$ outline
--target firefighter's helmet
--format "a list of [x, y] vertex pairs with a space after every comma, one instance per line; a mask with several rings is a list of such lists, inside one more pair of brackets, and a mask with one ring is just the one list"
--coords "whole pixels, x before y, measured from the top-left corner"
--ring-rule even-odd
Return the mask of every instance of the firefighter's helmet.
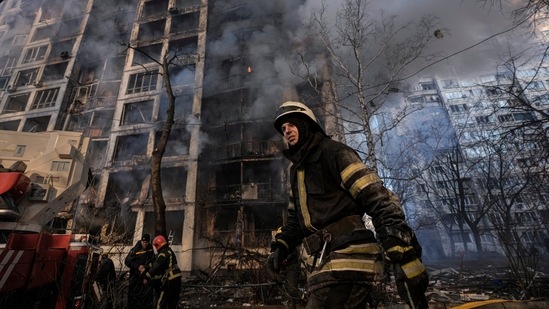
[[156, 250], [158, 250], [162, 247], [167, 244], [167, 242], [164, 236], [160, 235], [158, 235], [154, 238], [153, 243], [153, 245]]
[[326, 135], [322, 127], [315, 116], [312, 110], [304, 104], [300, 102], [292, 101], [287, 101], [282, 104], [278, 109], [276, 118], [274, 124], [275, 128], [279, 133], [283, 135], [282, 128], [281, 128], [285, 120], [291, 117], [299, 117], [311, 120], [320, 132]]

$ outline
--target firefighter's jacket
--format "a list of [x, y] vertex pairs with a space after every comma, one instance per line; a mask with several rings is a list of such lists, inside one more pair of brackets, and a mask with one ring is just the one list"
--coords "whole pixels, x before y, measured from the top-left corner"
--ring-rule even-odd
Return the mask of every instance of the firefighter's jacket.
[[174, 279], [181, 276], [181, 272], [177, 264], [177, 260], [174, 251], [167, 245], [163, 245], [158, 251], [156, 258], [151, 266], [147, 271], [145, 276], [151, 279], [160, 279], [162, 284], [165, 285], [167, 281]]
[[149, 264], [154, 260], [155, 256], [153, 248], [151, 244], [148, 244], [146, 248], [142, 248], [141, 241], [138, 241], [128, 254], [125, 259], [125, 264], [130, 270], [130, 277], [140, 277], [139, 266], [141, 265], [145, 266]]
[[395, 194], [384, 187], [378, 175], [368, 168], [353, 149], [341, 143], [332, 140], [321, 133], [316, 132], [297, 152], [285, 151], [286, 157], [293, 163], [290, 170], [291, 188], [287, 223], [276, 237], [276, 243], [281, 243], [291, 250], [302, 243], [310, 255], [309, 262], [309, 285], [312, 289], [341, 280], [375, 281], [383, 279], [382, 257], [373, 232], [366, 229], [361, 219], [364, 213], [371, 215], [377, 236], [385, 248], [398, 244], [403, 246], [410, 245], [413, 233], [404, 220], [404, 215], [399, 201]]

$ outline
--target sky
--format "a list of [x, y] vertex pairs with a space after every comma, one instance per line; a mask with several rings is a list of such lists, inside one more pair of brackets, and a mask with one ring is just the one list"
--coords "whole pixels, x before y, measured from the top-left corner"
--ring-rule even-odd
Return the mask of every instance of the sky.
[[[508, 40], [502, 35], [497, 36], [477, 46], [472, 46], [496, 34], [513, 27], [512, 10], [516, 8], [520, 0], [501, 0], [505, 7], [490, 7], [484, 6], [477, 0], [370, 0], [370, 16], [391, 15], [396, 15], [398, 21], [403, 23], [419, 19], [425, 15], [431, 15], [437, 17], [439, 27], [444, 35], [441, 39], [435, 40], [431, 46], [431, 52], [435, 53], [441, 58], [466, 50], [421, 72], [426, 75], [433, 74], [443, 76], [462, 75], [474, 75], [478, 72], [484, 72], [494, 70], [502, 52], [506, 50]], [[512, 42], [514, 52], [519, 52], [526, 46], [530, 45], [531, 41], [524, 29], [519, 28], [512, 31]], [[329, 9], [333, 14], [344, 0], [328, 1]], [[310, 8], [319, 6], [321, 0], [308, 0], [306, 5], [307, 9], [302, 9], [303, 15]], [[410, 68], [409, 72], [416, 72], [422, 69], [425, 64], [418, 64], [417, 67]]]
[[[392, 0], [388, 1], [376, 0], [374, 2], [382, 4], [388, 11], [403, 17], [416, 18], [422, 14], [431, 14], [438, 17], [444, 37], [439, 40], [435, 40], [433, 48], [446, 56], [468, 48], [496, 34], [513, 27], [513, 19], [511, 13], [512, 7], [510, 2], [502, 11], [499, 7], [482, 7], [477, 0], [424, 0], [408, 1]], [[470, 72], [490, 70], [495, 65], [494, 61], [498, 61], [499, 54], [506, 49], [507, 41], [503, 35], [499, 35], [452, 58], [437, 65], [433, 68], [440, 74], [452, 74], [454, 70], [459, 74], [466, 74]], [[525, 38], [524, 28], [519, 28], [509, 33], [512, 37], [511, 43], [515, 45], [514, 49], [517, 53], [525, 43], [518, 43]], [[526, 44], [532, 42], [527, 40]]]

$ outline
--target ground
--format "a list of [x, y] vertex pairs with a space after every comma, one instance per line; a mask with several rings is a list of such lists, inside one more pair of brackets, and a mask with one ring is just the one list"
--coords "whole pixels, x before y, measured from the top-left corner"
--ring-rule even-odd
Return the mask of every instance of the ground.
[[[443, 262], [433, 263], [425, 263], [429, 273], [430, 283], [427, 293], [430, 309], [449, 308], [467, 305], [471, 309], [473, 303], [492, 300], [519, 300], [521, 295], [519, 286], [510, 278], [509, 270], [504, 260], [491, 258], [477, 260], [449, 259]], [[265, 309], [294, 308], [303, 308], [304, 300], [304, 281], [300, 283], [294, 295], [287, 285], [280, 285], [272, 282], [258, 271], [246, 275], [241, 272], [217, 273], [215, 277], [202, 274], [185, 278], [182, 287], [180, 308], [261, 308]], [[522, 297], [529, 302], [511, 302], [485, 305], [481, 308], [514, 308], [549, 308], [549, 275], [539, 271], [535, 280], [531, 283], [530, 296]], [[388, 281], [384, 287], [383, 297], [377, 307], [381, 308], [405, 308], [404, 304], [398, 297], [393, 283]], [[538, 269], [543, 270], [549, 270], [549, 259], [541, 262]], [[123, 300], [120, 300], [118, 308], [123, 308]]]

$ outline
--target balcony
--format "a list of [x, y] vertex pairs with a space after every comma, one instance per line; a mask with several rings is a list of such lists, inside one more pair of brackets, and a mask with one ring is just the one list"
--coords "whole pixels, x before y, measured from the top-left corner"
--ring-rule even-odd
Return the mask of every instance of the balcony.
[[214, 203], [239, 203], [245, 201], [279, 201], [282, 199], [283, 185], [282, 183], [249, 183], [247, 184], [240, 184], [212, 187], [209, 191]]
[[213, 160], [220, 160], [234, 158], [256, 158], [269, 157], [274, 156], [280, 153], [281, 146], [280, 143], [281, 142], [269, 140], [267, 141], [251, 141], [238, 143], [234, 143], [215, 148], [214, 148], [210, 154]]
[[113, 107], [116, 105], [117, 97], [115, 96], [107, 96], [103, 97], [97, 96], [98, 97], [93, 97], [88, 99], [88, 107], [89, 109], [100, 108], [106, 108]]
[[237, 74], [225, 78], [221, 78], [214, 81], [210, 83], [204, 85], [205, 89], [205, 93], [209, 95], [217, 94], [236, 90], [246, 88], [249, 82], [249, 78], [250, 74]]
[[256, 229], [252, 230], [246, 230], [242, 232], [243, 236], [243, 240], [236, 239], [237, 231], [235, 230], [231, 230], [215, 231], [213, 237], [218, 240], [223, 241], [223, 242], [236, 247], [240, 246], [248, 248], [264, 248], [269, 247], [272, 241], [273, 233], [271, 229], [259, 230], [261, 229]]

